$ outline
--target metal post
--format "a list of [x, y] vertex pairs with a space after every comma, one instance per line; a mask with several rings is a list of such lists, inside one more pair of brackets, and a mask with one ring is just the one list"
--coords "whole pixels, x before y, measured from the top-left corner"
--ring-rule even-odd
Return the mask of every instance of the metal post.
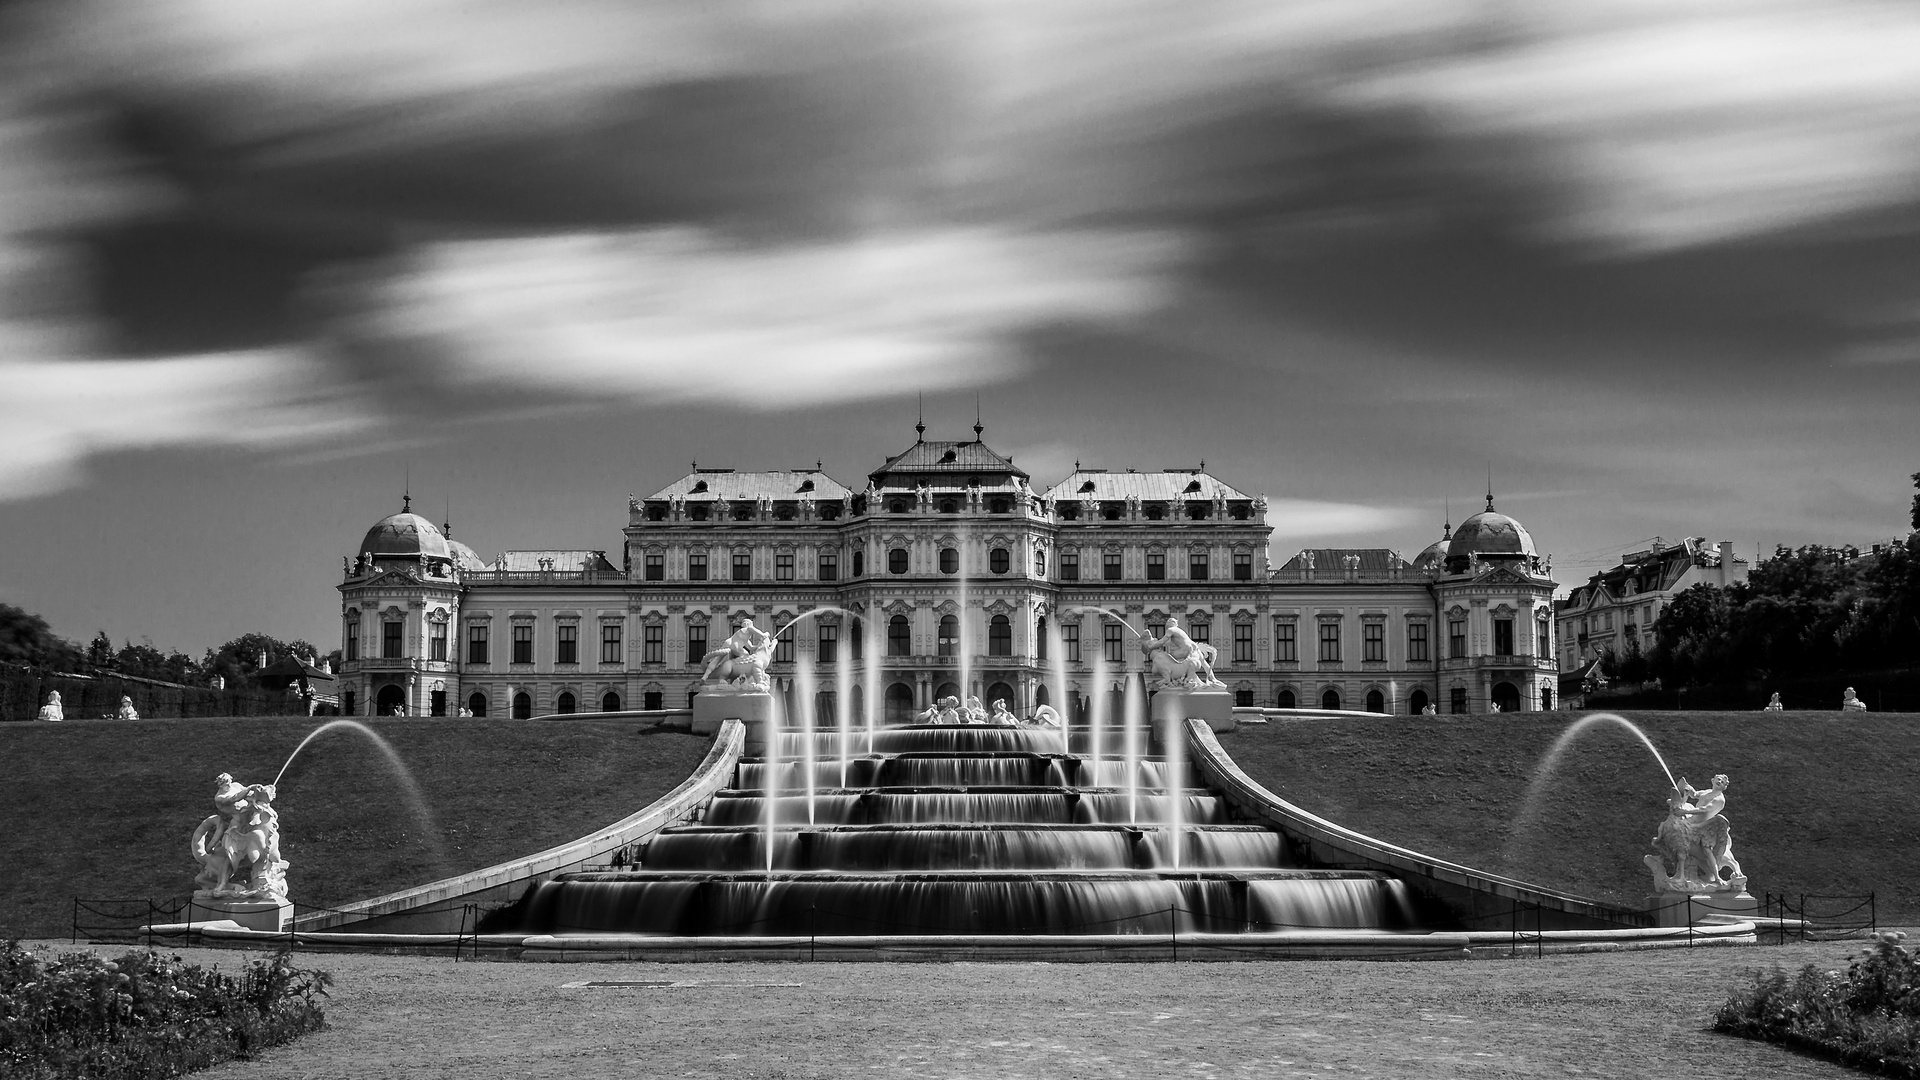
[[1544, 952], [1543, 911], [1542, 906], [1537, 903], [1535, 905], [1536, 919], [1536, 959], [1543, 958]]
[[78, 920], [80, 903], [77, 897], [73, 898], [72, 922], [70, 938], [70, 944], [77, 944], [78, 932], [79, 924]]
[[1800, 937], [1802, 941], [1808, 940], [1808, 923], [1806, 909], [1806, 898], [1804, 892], [1800, 896], [1799, 916], [1800, 922]]
[[1510, 919], [1510, 958], [1517, 956], [1517, 943], [1519, 916], [1520, 907], [1517, 898], [1511, 902]]
[[1871, 931], [1877, 934], [1877, 911], [1876, 892], [1870, 891], [1868, 898], [1868, 903], [1870, 915]]
[[1172, 959], [1177, 962], [1178, 956], [1176, 907], [1170, 904], [1169, 911], [1172, 953]]
[[809, 962], [816, 960], [815, 947], [817, 932], [817, 905], [811, 905], [809, 911]]

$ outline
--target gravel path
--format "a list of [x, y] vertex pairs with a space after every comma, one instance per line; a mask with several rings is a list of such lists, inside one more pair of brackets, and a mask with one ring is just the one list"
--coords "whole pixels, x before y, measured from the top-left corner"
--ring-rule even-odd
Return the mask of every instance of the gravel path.
[[[303, 954], [302, 963], [335, 973], [329, 1030], [274, 1050], [258, 1061], [229, 1063], [199, 1075], [216, 1078], [792, 1077], [1595, 1077], [1684, 1076], [1851, 1077], [1859, 1074], [1774, 1047], [1707, 1033], [1708, 1017], [1734, 983], [1755, 967], [1844, 966], [1858, 942], [1409, 964], [1348, 962], [1116, 965], [1040, 964], [722, 964], [714, 965], [474, 963], [438, 958]], [[189, 949], [188, 958], [232, 969], [241, 953]], [[670, 986], [570, 988], [563, 984], [598, 980], [669, 982]]]

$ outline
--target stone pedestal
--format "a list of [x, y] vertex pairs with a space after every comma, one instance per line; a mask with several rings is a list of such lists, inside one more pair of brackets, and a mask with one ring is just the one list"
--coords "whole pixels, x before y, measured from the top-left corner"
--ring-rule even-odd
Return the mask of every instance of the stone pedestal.
[[1215, 733], [1231, 731], [1235, 725], [1233, 714], [1233, 694], [1225, 688], [1201, 689], [1163, 689], [1155, 693], [1150, 702], [1150, 714], [1156, 745], [1165, 745], [1170, 732], [1176, 731], [1186, 719], [1204, 719]]
[[744, 691], [725, 689], [710, 690], [702, 689], [692, 701], [691, 729], [694, 734], [715, 735], [726, 719], [740, 719], [746, 726], [746, 741], [743, 753], [747, 756], [765, 756], [767, 748], [767, 732], [776, 715], [776, 705], [772, 694], [764, 691]]
[[292, 919], [293, 905], [288, 901], [205, 898], [195, 896], [187, 911], [187, 922], [192, 925], [229, 919], [248, 929], [272, 933], [285, 932]]
[[1707, 916], [1720, 915], [1741, 918], [1754, 918], [1760, 916], [1759, 901], [1743, 888], [1692, 893], [1668, 892], [1649, 895], [1646, 899], [1647, 910], [1655, 916], [1655, 925], [1665, 927], [1680, 927], [1698, 924]]

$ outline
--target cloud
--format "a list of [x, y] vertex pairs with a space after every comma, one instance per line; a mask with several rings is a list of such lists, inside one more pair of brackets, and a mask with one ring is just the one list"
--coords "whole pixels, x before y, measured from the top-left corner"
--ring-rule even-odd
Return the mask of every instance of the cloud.
[[1324, 537], [1372, 533], [1404, 527], [1415, 520], [1416, 514], [1412, 509], [1379, 507], [1347, 503], [1291, 499], [1273, 499], [1268, 502], [1266, 522], [1273, 530], [1271, 543], [1283, 549], [1292, 541]]
[[987, 383], [1014, 373], [1026, 364], [1016, 339], [1021, 332], [1067, 321], [1131, 321], [1163, 302], [1181, 247], [1163, 234], [1102, 231], [1031, 233], [985, 228], [937, 228], [876, 233], [851, 240], [801, 245], [746, 245], [703, 230], [684, 228], [427, 244], [390, 270], [343, 286], [368, 308], [352, 332], [395, 349], [432, 355], [439, 376], [454, 384], [538, 391], [572, 397], [622, 396], [644, 402], [721, 404], [766, 411]]
[[0, 500], [21, 499], [50, 493], [80, 482], [87, 459], [98, 454], [157, 448], [216, 446], [247, 448], [280, 448], [342, 437], [362, 427], [358, 411], [343, 408], [323, 366], [293, 353], [258, 352], [173, 358], [157, 361], [88, 361], [0, 360], [0, 424], [9, 434], [0, 443]]

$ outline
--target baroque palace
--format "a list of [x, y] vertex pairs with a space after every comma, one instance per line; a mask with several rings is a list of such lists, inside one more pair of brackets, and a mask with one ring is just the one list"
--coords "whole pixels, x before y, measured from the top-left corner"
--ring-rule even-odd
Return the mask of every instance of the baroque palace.
[[[504, 716], [686, 707], [698, 691], [703, 655], [742, 616], [779, 637], [771, 676], [789, 692], [800, 665], [812, 665], [822, 688], [844, 664], [881, 689], [885, 720], [899, 722], [944, 696], [1004, 700], [1022, 716], [1048, 702], [1050, 674], [1062, 663], [1076, 704], [1146, 665], [1132, 631], [1160, 630], [1170, 615], [1219, 651], [1214, 667], [1240, 706], [1315, 707], [1409, 714], [1551, 709], [1556, 681], [1551, 570], [1520, 523], [1487, 506], [1410, 560], [1387, 548], [1299, 550], [1276, 567], [1269, 559], [1267, 505], [1199, 469], [1118, 472], [1081, 468], [1045, 490], [982, 440], [916, 441], [850, 489], [818, 468], [754, 472], [699, 468], [629, 506], [623, 546], [613, 559], [601, 550], [506, 551], [490, 563], [408, 509], [376, 522], [344, 569], [341, 701], [345, 713]], [[870, 655], [882, 674], [865, 677]]]

